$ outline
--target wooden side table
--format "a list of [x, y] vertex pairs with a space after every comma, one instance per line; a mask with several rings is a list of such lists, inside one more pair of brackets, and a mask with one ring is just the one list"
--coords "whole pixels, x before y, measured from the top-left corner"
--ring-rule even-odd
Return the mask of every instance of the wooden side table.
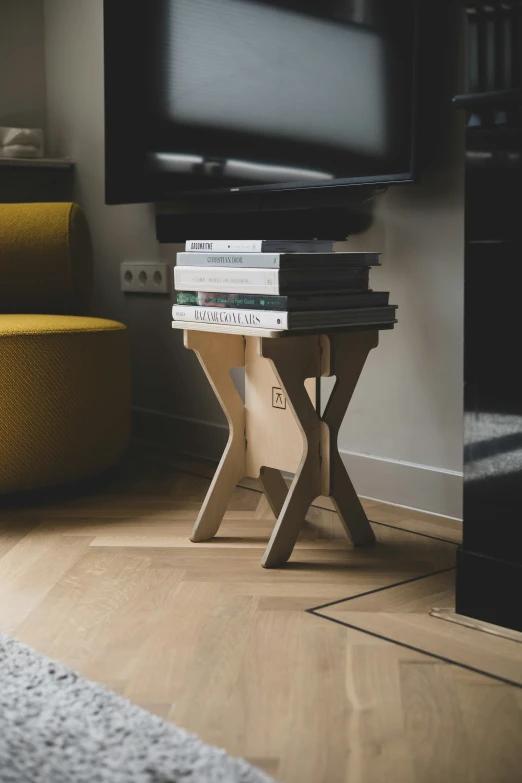
[[[246, 476], [258, 478], [277, 521], [261, 563], [268, 568], [281, 566], [289, 559], [311, 503], [319, 496], [330, 497], [353, 546], [372, 545], [375, 537], [338, 451], [338, 431], [370, 350], [378, 345], [378, 328], [361, 331], [333, 330], [325, 334], [311, 333], [298, 335], [264, 329], [247, 329], [231, 326], [225, 331], [212, 331], [212, 325], [173, 322], [173, 328], [184, 330], [184, 346], [195, 351], [228, 419], [230, 430], [228, 442], [193, 529], [191, 541], [200, 542], [212, 538], [218, 531], [231, 496], [239, 480]], [[336, 375], [337, 380], [323, 415], [316, 411], [311, 399], [316, 378]], [[230, 375], [230, 369], [245, 366], [245, 404], [238, 393]], [[280, 471], [287, 471], [295, 474], [289, 490]]]

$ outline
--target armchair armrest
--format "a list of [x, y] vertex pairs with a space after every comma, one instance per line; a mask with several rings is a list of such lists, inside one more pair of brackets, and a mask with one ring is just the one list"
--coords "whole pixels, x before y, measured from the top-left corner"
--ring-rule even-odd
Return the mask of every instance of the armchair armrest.
[[92, 278], [92, 245], [88, 224], [84, 213], [78, 205], [73, 203], [28, 203], [24, 204], [0, 204], [0, 312], [15, 313], [80, 313], [85, 309], [90, 293]]

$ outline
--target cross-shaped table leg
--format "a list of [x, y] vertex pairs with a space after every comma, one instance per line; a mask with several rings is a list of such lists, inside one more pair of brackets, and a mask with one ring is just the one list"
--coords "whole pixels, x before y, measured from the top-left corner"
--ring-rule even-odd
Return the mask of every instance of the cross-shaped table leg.
[[375, 536], [350, 479], [338, 450], [338, 433], [370, 350], [378, 345], [378, 332], [366, 331], [354, 334], [338, 334], [329, 336], [330, 348], [330, 374], [338, 377], [322, 418], [323, 426], [323, 439], [322, 448], [323, 460], [328, 454], [328, 460], [323, 463], [329, 467], [323, 473], [322, 495], [330, 496], [346, 532], [354, 546], [372, 545], [375, 541]]
[[323, 375], [337, 375], [337, 380], [321, 420], [305, 391], [304, 380], [311, 375], [310, 356], [305, 347], [301, 351], [299, 344], [289, 345], [286, 340], [263, 339], [262, 355], [270, 360], [303, 436], [303, 457], [281, 510], [262, 562], [265, 567], [275, 567], [287, 561], [291, 554], [310, 505], [318, 495], [330, 496], [339, 515], [345, 531], [355, 546], [373, 544], [375, 537], [339, 454], [337, 443], [339, 428], [369, 352], [378, 342], [378, 332], [329, 335], [329, 366], [323, 370]]
[[[369, 352], [378, 342], [378, 331], [368, 331], [331, 334], [323, 337], [301, 336], [278, 338], [259, 338], [260, 355], [269, 361], [302, 437], [302, 454], [289, 490], [279, 470], [288, 468], [278, 465], [278, 470], [261, 462], [269, 452], [261, 458], [252, 444], [257, 432], [246, 432], [245, 409], [230, 376], [231, 368], [245, 365], [245, 341], [244, 336], [186, 330], [185, 346], [195, 350], [229, 421], [231, 435], [195, 525], [191, 538], [196, 542], [210, 539], [217, 533], [231, 495], [238, 481], [247, 473], [259, 479], [277, 521], [262, 561], [264, 567], [276, 567], [285, 563], [290, 556], [311, 503], [320, 495], [330, 496], [347, 534], [355, 546], [373, 544], [374, 535], [339, 454], [337, 443], [339, 428]], [[304, 384], [306, 379], [322, 375], [337, 375], [337, 380], [322, 419], [314, 408]], [[264, 422], [265, 412], [254, 428], [274, 426], [274, 420]]]
[[245, 342], [243, 336], [193, 331], [185, 331], [185, 346], [195, 351], [211, 385], [227, 417], [229, 425], [229, 438], [224, 452], [195, 524], [191, 537], [192, 542], [200, 542], [212, 538], [218, 531], [231, 496], [237, 484], [246, 475], [245, 458], [246, 454], [244, 406], [230, 375], [231, 369], [245, 364]]

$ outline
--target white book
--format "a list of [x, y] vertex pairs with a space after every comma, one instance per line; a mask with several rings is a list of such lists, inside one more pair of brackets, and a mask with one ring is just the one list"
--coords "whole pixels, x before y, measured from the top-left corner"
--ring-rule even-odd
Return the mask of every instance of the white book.
[[174, 284], [176, 289], [184, 291], [231, 292], [240, 292], [258, 294], [270, 293], [279, 294], [279, 269], [263, 269], [255, 268], [244, 269], [185, 266], [174, 266]]
[[176, 262], [178, 266], [227, 267], [290, 269], [332, 266], [337, 267], [346, 266], [355, 267], [374, 266], [379, 265], [380, 252], [356, 252], [352, 251], [319, 253], [315, 252], [246, 252], [242, 253], [194, 252], [178, 252]]
[[392, 305], [366, 308], [354, 308], [337, 310], [294, 312], [227, 308], [186, 305], [172, 305], [172, 316], [174, 320], [192, 323], [203, 323], [213, 325], [219, 330], [220, 326], [235, 326], [272, 329], [277, 330], [330, 328], [356, 326], [366, 326], [392, 325], [395, 321], [396, 306]]
[[193, 322], [201, 322], [218, 325], [230, 325], [250, 327], [257, 327], [283, 330], [288, 328], [288, 312], [259, 311], [244, 309], [237, 309], [213, 307], [181, 306], [175, 305], [171, 308], [173, 320]]
[[174, 266], [174, 285], [178, 291], [222, 293], [265, 294], [290, 294], [298, 292], [328, 290], [368, 290], [369, 272], [370, 267], [356, 267], [338, 265], [330, 267], [310, 267], [282, 269], [215, 267], [209, 266]]
[[190, 252], [244, 253], [265, 252], [332, 252], [334, 245], [334, 240], [188, 240], [185, 244], [185, 251]]
[[197, 266], [246, 268], [250, 267], [259, 268], [280, 268], [280, 254], [276, 253], [249, 252], [219, 253], [215, 252], [211, 253], [199, 252], [178, 252], [176, 259], [176, 264], [180, 266]]
[[257, 252], [262, 252], [263, 248], [263, 240], [188, 240], [185, 244], [185, 251], [190, 252], [210, 252], [225, 253], [230, 252], [234, 253]]

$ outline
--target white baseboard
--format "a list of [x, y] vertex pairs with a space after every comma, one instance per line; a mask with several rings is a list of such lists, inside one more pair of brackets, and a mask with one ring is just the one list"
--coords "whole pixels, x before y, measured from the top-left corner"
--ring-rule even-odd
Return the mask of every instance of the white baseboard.
[[[340, 452], [358, 495], [393, 504], [460, 519], [462, 515], [462, 473], [411, 463], [345, 451]], [[133, 408], [133, 437], [141, 442], [162, 447], [172, 451], [216, 461], [220, 459], [228, 439], [228, 425], [139, 408]]]
[[341, 451], [341, 456], [357, 492], [361, 496], [397, 505], [458, 519], [462, 519], [462, 473], [413, 463], [405, 462], [352, 452]]

